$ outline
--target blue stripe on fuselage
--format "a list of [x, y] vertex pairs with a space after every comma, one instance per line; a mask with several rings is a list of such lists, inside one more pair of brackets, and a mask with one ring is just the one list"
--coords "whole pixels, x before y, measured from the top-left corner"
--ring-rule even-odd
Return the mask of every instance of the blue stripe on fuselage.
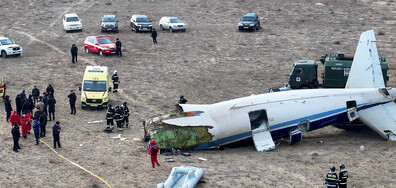
[[[310, 131], [318, 129], [332, 124], [345, 118], [346, 114], [346, 107], [341, 108], [304, 117], [274, 125], [270, 127], [271, 135], [273, 139], [277, 139], [289, 136], [289, 131], [297, 126], [299, 122], [309, 119], [316, 119], [316, 121], [310, 122]], [[198, 146], [193, 148], [195, 150], [206, 149], [228, 144], [237, 141], [243, 140], [251, 137], [252, 134], [251, 131], [246, 132], [227, 137], [215, 140]], [[368, 103], [357, 105], [358, 109], [364, 109], [386, 103], [388, 102], [382, 103], [377, 103], [366, 106]]]

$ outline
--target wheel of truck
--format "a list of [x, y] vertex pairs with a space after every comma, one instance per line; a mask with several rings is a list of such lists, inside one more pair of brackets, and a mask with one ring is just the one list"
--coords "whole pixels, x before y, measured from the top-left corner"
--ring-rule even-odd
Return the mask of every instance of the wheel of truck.
[[1, 51], [1, 54], [2, 58], [6, 58], [7, 55], [5, 51], [3, 51], [5, 50]]
[[163, 32], [164, 29], [161, 23], [160, 28]]
[[87, 55], [89, 52], [89, 51], [88, 47], [85, 47], [85, 51]]
[[103, 56], [103, 54], [102, 50], [99, 50], [99, 55], [102, 56]]
[[302, 86], [298, 89], [311, 89], [311, 87], [307, 86]]

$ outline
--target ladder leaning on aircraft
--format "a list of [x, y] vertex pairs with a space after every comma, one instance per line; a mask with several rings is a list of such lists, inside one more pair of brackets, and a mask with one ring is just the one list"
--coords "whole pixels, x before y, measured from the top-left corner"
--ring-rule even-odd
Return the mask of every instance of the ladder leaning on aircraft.
[[[294, 90], [256, 95], [231, 100], [208, 105], [180, 104], [185, 114], [180, 117], [165, 116], [145, 123], [145, 134], [156, 140], [161, 149], [166, 147], [201, 149], [214, 148], [252, 138], [257, 151], [267, 151], [275, 148], [273, 140], [288, 137], [291, 144], [301, 141], [303, 134], [342, 121], [347, 116], [350, 122], [358, 118], [386, 139], [391, 140], [396, 140], [396, 105], [394, 101], [396, 96], [396, 89], [386, 88], [382, 74], [373, 29], [361, 34], [345, 89], [337, 89]], [[152, 126], [156, 122], [158, 126]]]

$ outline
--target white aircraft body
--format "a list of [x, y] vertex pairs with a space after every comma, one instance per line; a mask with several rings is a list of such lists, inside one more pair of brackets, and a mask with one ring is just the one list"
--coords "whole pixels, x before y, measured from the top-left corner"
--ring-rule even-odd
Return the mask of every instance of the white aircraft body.
[[362, 33], [358, 45], [345, 89], [325, 89], [295, 90], [257, 95], [235, 99], [208, 105], [200, 105], [182, 104], [183, 112], [195, 112], [193, 116], [163, 120], [164, 123], [177, 126], [209, 126], [208, 132], [213, 136], [210, 142], [195, 147], [192, 149], [200, 149], [213, 148], [243, 140], [252, 137], [257, 151], [267, 151], [275, 148], [273, 139], [290, 137], [290, 143], [300, 142], [304, 133], [324, 127], [343, 120], [347, 116], [350, 121], [358, 118], [386, 139], [396, 140], [396, 106], [395, 102], [396, 90], [391, 88], [385, 88], [375, 41], [374, 31], [370, 30]]

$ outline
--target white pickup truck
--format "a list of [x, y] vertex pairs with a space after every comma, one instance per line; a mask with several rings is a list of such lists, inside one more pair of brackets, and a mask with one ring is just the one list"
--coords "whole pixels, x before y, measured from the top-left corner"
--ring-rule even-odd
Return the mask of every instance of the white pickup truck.
[[0, 47], [1, 55], [4, 59], [5, 58], [10, 55], [20, 56], [21, 55], [23, 50], [21, 46], [16, 44], [14, 44], [16, 43], [8, 38], [4, 37], [0, 37]]

